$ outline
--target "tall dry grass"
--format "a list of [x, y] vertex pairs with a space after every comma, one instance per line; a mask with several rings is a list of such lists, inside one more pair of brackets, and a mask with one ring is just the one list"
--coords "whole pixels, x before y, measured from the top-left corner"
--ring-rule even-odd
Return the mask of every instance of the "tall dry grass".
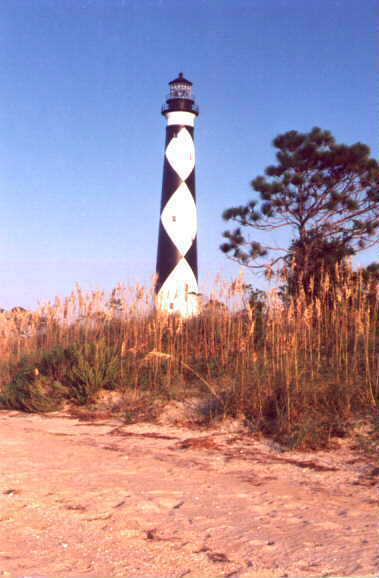
[[245, 286], [241, 279], [231, 284], [220, 283], [209, 298], [204, 300], [202, 314], [187, 320], [154, 312], [153, 291], [147, 292], [141, 285], [129, 290], [119, 285], [109, 296], [99, 291], [84, 294], [79, 287], [65, 299], [46, 304], [35, 311], [1, 312], [0, 317], [0, 384], [3, 389], [13, 380], [25, 358], [41, 372], [43, 355], [57, 347], [68, 348], [75, 346], [83, 351], [87, 344], [96, 343], [102, 348], [111, 348], [119, 360], [112, 387], [122, 390], [147, 391], [153, 395], [167, 397], [201, 395], [218, 402], [222, 412], [236, 416], [242, 416], [253, 429], [281, 437], [294, 445], [317, 444], [335, 434], [341, 433], [354, 415], [375, 411], [379, 397], [379, 290], [377, 285], [368, 283], [364, 276], [345, 266], [332, 277], [324, 275], [315, 292], [311, 282], [307, 295], [300, 286], [296, 296], [283, 297], [278, 289], [268, 292], [263, 301], [250, 301]]

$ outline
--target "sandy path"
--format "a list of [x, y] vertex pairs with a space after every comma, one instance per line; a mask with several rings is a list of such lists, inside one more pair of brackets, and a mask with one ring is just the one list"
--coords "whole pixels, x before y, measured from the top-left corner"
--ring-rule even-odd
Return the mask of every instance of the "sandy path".
[[372, 467], [344, 441], [339, 449], [318, 453], [278, 452], [267, 443], [241, 435], [216, 432], [196, 432], [147, 424], [120, 427], [120, 422], [84, 423], [60, 414], [47, 417], [2, 411], [0, 417], [0, 576], [99, 577], [185, 577], [191, 578], [291, 576], [374, 576], [378, 568], [378, 490], [370, 473]]

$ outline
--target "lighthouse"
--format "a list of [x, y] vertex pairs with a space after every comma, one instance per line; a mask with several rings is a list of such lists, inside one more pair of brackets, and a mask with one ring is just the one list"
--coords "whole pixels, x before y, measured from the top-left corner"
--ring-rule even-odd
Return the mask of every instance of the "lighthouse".
[[163, 312], [179, 314], [184, 317], [194, 316], [199, 312], [197, 270], [197, 215], [195, 191], [195, 166], [194, 121], [199, 112], [192, 93], [192, 84], [180, 73], [178, 77], [169, 83], [170, 91], [162, 108], [162, 114], [167, 120], [160, 217], [157, 262], [156, 300], [158, 309]]

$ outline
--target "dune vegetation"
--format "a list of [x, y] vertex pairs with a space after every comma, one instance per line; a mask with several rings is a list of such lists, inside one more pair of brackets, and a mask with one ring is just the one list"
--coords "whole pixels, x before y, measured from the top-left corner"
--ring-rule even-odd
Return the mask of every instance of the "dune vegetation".
[[379, 285], [345, 264], [332, 274], [318, 275], [317, 285], [308, 284], [306, 293], [301, 285], [289, 295], [277, 288], [265, 293], [251, 292], [241, 278], [230, 284], [220, 282], [211, 295], [203, 300], [202, 314], [187, 320], [154, 312], [153, 291], [148, 292], [141, 286], [129, 289], [119, 286], [109, 295], [99, 291], [84, 294], [78, 286], [66, 299], [46, 304], [34, 311], [13, 310], [0, 313], [0, 407], [32, 412], [54, 411], [66, 404], [91, 407], [103, 389], [119, 391], [126, 401], [117, 407], [130, 419], [137, 419], [143, 406], [146, 416], [157, 401], [198, 397], [204, 401], [209, 420], [227, 416], [241, 419], [252, 432], [261, 432], [294, 447], [321, 447], [334, 436], [345, 435], [354, 419], [376, 415], [379, 396]]

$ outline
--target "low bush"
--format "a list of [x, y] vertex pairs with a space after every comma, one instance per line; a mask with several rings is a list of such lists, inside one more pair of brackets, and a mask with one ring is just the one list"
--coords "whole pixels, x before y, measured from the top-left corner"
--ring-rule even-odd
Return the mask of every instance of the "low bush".
[[15, 409], [27, 412], [49, 412], [59, 410], [68, 394], [67, 388], [58, 381], [52, 381], [44, 376], [40, 376], [30, 372], [20, 372], [12, 381], [5, 385], [0, 395], [0, 407], [11, 409]]
[[104, 339], [101, 339], [74, 346], [70, 349], [71, 364], [67, 371], [65, 378], [65, 382], [69, 389], [70, 398], [81, 404], [87, 404], [93, 402], [100, 389], [114, 389], [119, 385], [121, 372], [121, 363], [120, 354], [118, 348], [107, 345]]
[[0, 407], [11, 408], [32, 412], [41, 412], [54, 411], [60, 408], [65, 399], [83, 405], [94, 401], [99, 390], [106, 388], [115, 388], [119, 382], [120, 378], [121, 361], [118, 348], [107, 345], [104, 338], [86, 343], [73, 345], [69, 347], [56, 346], [49, 351], [45, 351], [38, 360], [37, 355], [22, 358], [13, 369], [14, 377], [4, 385], [0, 394]]

